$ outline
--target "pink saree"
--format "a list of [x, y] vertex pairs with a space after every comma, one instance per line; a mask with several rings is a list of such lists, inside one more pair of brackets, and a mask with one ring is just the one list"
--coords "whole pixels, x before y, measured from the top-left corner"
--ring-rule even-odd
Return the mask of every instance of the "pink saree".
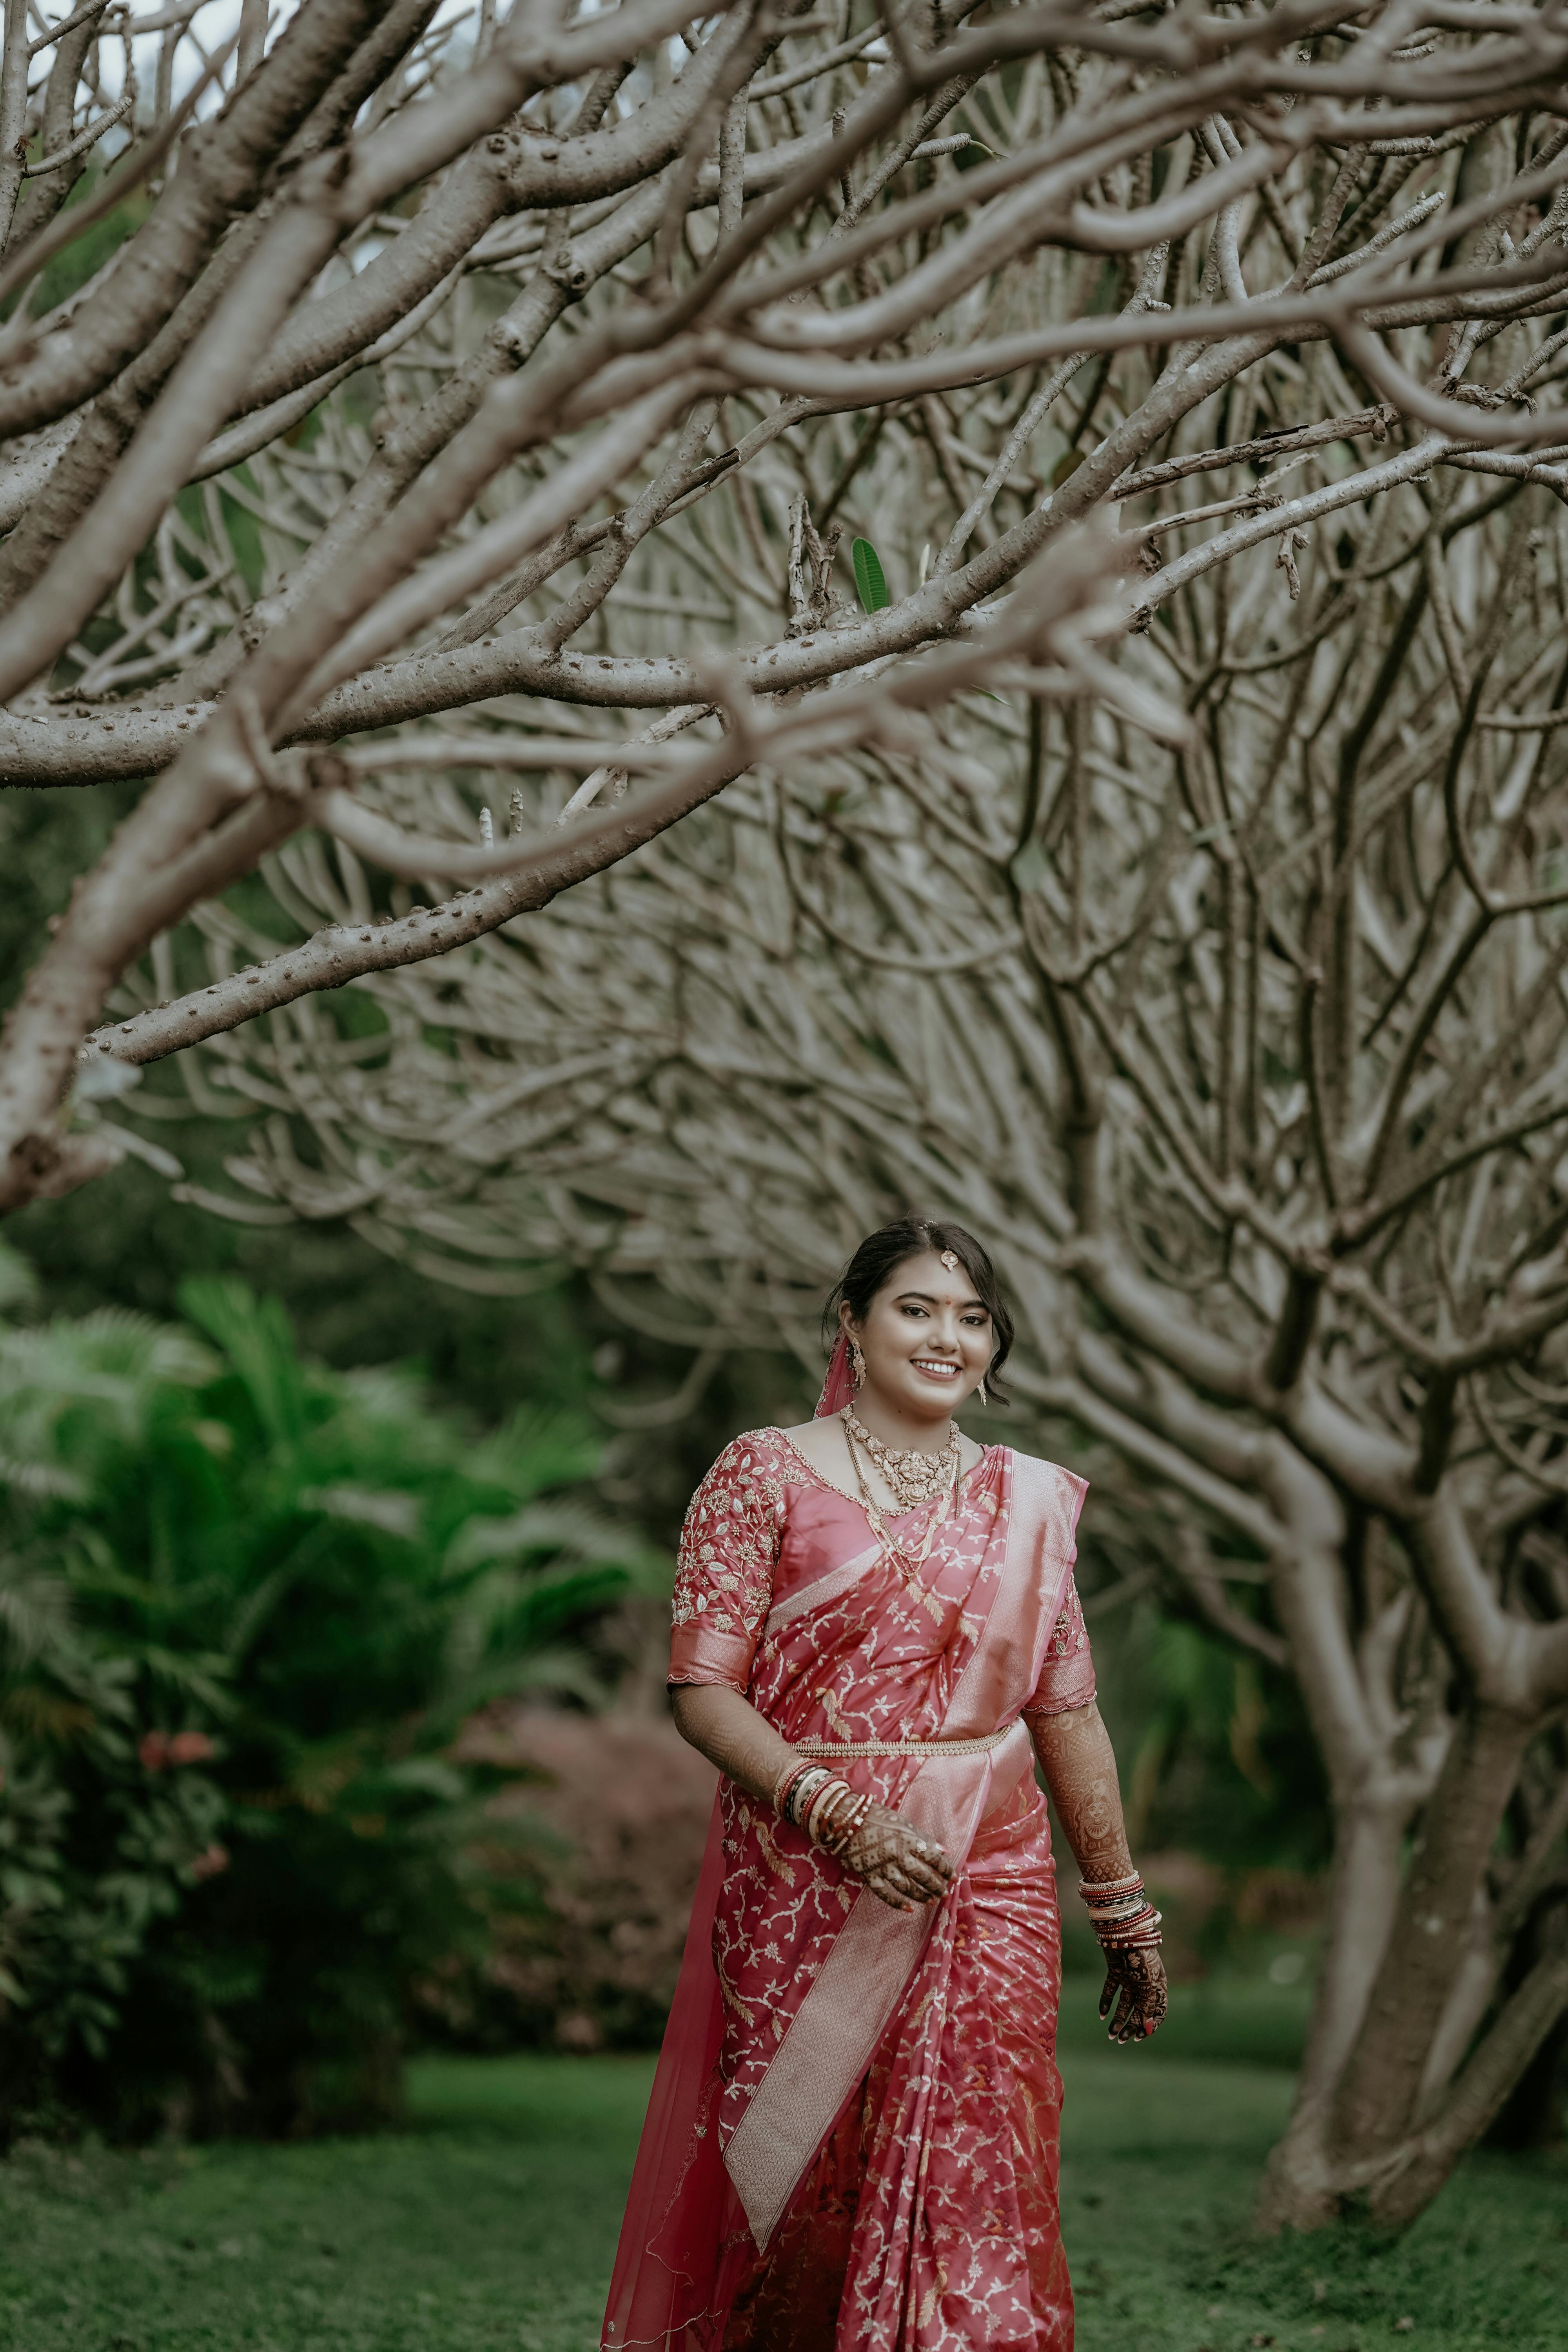
[[[907, 1914], [890, 1911], [769, 1809], [722, 1781], [679, 1984], [637, 2158], [604, 2329], [608, 2352], [1070, 2352], [1073, 2306], [1057, 2215], [1060, 2084], [1053, 2056], [1059, 1980], [1059, 1927], [1048, 1832], [1026, 1717], [1088, 1704], [1094, 1675], [1070, 1570], [1084, 1482], [1053, 1465], [994, 1447], [964, 1478], [914, 1584], [872, 1537], [863, 1510], [821, 1479], [780, 1432], [765, 1429], [732, 1443], [698, 1489], [682, 1536], [671, 1657], [672, 1683], [723, 1683], [741, 1690], [789, 1740], [970, 1742], [961, 1753], [847, 1760], [843, 1775], [941, 1841], [959, 1868], [946, 1898]], [[933, 1506], [889, 1520], [917, 1558]]]

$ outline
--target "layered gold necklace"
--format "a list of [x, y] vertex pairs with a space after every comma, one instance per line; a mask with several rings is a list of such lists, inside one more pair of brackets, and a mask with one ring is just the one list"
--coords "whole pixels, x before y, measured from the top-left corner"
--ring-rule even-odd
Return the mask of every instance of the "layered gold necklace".
[[[922, 1581], [922, 1571], [956, 1495], [961, 1467], [961, 1452], [956, 1426], [951, 1431], [949, 1445], [939, 1455], [903, 1454], [880, 1444], [847, 1406], [844, 1414], [847, 1444], [868, 1522], [909, 1591], [940, 1624], [943, 1616], [942, 1605]], [[859, 1448], [863, 1447], [898, 1497], [900, 1508], [909, 1508], [922, 1501], [934, 1503], [921, 1544], [912, 1555], [888, 1528], [867, 1482]], [[903, 1466], [913, 1463], [930, 1466], [914, 1472], [920, 1491], [910, 1494], [911, 1480]]]
[[934, 1499], [957, 1482], [961, 1463], [960, 1437], [956, 1425], [951, 1425], [947, 1445], [941, 1453], [891, 1447], [879, 1439], [861, 1423], [851, 1406], [843, 1408], [846, 1432], [865, 1452], [891, 1491], [901, 1511]]

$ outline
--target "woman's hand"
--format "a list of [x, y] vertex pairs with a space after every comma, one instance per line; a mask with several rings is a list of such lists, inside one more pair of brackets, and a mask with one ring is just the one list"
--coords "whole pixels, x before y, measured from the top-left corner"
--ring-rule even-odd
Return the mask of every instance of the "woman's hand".
[[1153, 2033], [1165, 2017], [1168, 2002], [1166, 1976], [1158, 1947], [1136, 1947], [1105, 1953], [1108, 1974], [1098, 2008], [1101, 2021], [1106, 2020], [1121, 1997], [1110, 2027], [1110, 2040], [1121, 2044], [1144, 2040]]
[[874, 1802], [862, 1819], [841, 1858], [846, 1868], [889, 1907], [904, 1912], [945, 1894], [953, 1875], [953, 1865], [940, 1845], [922, 1838], [916, 1828], [898, 1814]]

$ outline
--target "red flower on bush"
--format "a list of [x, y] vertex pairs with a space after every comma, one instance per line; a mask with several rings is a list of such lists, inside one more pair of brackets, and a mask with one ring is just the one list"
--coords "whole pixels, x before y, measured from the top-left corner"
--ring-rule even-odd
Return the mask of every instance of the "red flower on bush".
[[215, 1753], [212, 1739], [202, 1731], [184, 1731], [171, 1736], [160, 1730], [150, 1730], [142, 1737], [138, 1748], [139, 1760], [147, 1770], [155, 1772], [170, 1767], [181, 1767], [208, 1760]]
[[193, 1876], [199, 1881], [219, 1874], [229, 1866], [230, 1857], [227, 1851], [220, 1845], [213, 1843], [194, 1860], [190, 1866]]

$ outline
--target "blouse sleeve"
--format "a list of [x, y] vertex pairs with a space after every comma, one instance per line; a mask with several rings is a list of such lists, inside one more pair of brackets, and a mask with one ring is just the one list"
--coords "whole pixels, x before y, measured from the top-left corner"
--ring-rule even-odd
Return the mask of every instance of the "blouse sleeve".
[[1036, 1691], [1022, 1711], [1026, 1717], [1058, 1714], [1089, 1706], [1095, 1698], [1096, 1685], [1091, 1650], [1075, 1580], [1069, 1571], [1061, 1609], [1052, 1633]]
[[755, 1441], [742, 1436], [726, 1448], [700, 1485], [689, 1507], [679, 1547], [668, 1679], [670, 1685], [722, 1685], [746, 1692], [753, 1658], [768, 1614], [783, 1525], [784, 1501], [782, 1485], [766, 1472]]

